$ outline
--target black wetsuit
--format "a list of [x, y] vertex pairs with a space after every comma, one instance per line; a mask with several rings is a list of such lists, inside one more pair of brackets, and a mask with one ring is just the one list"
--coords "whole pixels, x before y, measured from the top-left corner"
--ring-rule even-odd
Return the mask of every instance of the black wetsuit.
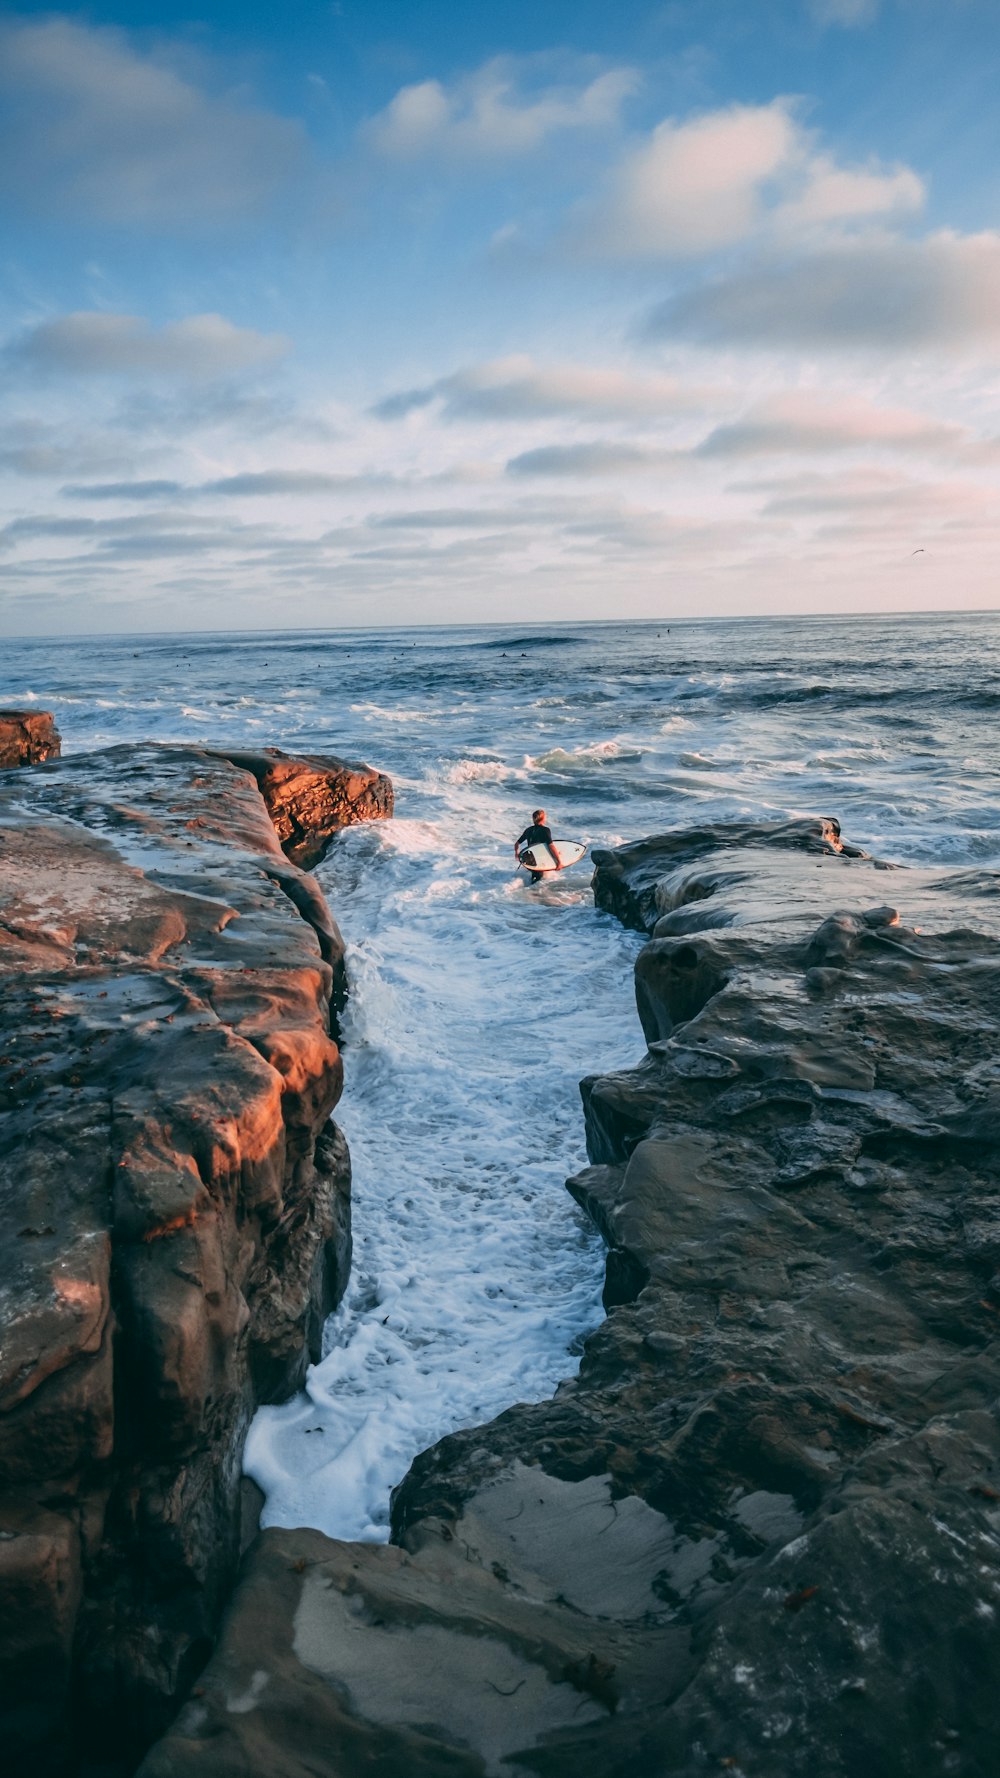
[[[515, 843], [516, 849], [531, 848], [544, 844], [550, 847], [553, 845], [553, 837], [549, 825], [533, 824], [524, 830]], [[531, 882], [540, 881], [545, 872], [531, 871]]]

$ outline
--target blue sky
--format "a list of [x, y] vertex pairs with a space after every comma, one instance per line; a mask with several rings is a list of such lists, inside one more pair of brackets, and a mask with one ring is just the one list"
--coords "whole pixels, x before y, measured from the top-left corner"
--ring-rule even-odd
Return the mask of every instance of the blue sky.
[[0, 633], [862, 610], [997, 605], [1000, 347], [1000, 18], [994, 0], [687, 0], [675, 4], [454, 6], [391, 0], [283, 5], [32, 7], [0, 12], [0, 381]]

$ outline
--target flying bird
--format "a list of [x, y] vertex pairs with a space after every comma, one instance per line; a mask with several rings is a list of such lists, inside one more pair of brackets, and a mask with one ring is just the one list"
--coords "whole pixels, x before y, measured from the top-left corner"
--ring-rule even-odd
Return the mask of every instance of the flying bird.
[[920, 546], [912, 551], [911, 555], [919, 553], [926, 553], [924, 546]]

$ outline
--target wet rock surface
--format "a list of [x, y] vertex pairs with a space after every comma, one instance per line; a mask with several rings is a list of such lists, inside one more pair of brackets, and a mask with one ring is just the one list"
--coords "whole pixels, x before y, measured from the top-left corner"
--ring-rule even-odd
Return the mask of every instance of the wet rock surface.
[[0, 777], [0, 1313], [0, 1715], [8, 1771], [57, 1774], [106, 1759], [125, 1770], [167, 1721], [207, 1653], [239, 1557], [241, 1452], [254, 1407], [295, 1390], [347, 1277], [350, 1247], [349, 1156], [330, 1115], [343, 1077], [332, 1011], [343, 945], [316, 883], [285, 857], [252, 774], [194, 747], [120, 747]]
[[0, 769], [31, 765], [60, 757], [61, 738], [50, 712], [0, 709]]
[[395, 1495], [393, 1547], [336, 1544], [314, 1532], [265, 1531], [251, 1552], [217, 1653], [172, 1732], [147, 1756], [141, 1778], [188, 1778], [192, 1774], [513, 1774], [607, 1778], [719, 1772], [811, 1778], [986, 1778], [995, 1771], [1000, 1575], [1000, 1062], [1000, 882], [993, 873], [890, 870], [844, 846], [833, 822], [667, 836], [596, 856], [595, 896], [652, 937], [637, 961], [637, 998], [649, 1050], [636, 1069], [583, 1083], [591, 1166], [569, 1185], [608, 1239], [608, 1318], [587, 1345], [580, 1373], [548, 1403], [513, 1408], [490, 1425], [452, 1436], [420, 1457]]

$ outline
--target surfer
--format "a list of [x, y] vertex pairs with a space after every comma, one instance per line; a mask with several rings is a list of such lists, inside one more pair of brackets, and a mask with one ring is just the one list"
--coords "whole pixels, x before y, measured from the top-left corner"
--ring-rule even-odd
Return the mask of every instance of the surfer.
[[[544, 809], [537, 809], [532, 812], [532, 824], [526, 828], [514, 843], [514, 854], [516, 862], [520, 862], [520, 853], [523, 846], [529, 848], [542, 844], [552, 848], [553, 840], [550, 827], [546, 824], [546, 813]], [[540, 881], [545, 873], [532, 870], [529, 877], [532, 883]]]

